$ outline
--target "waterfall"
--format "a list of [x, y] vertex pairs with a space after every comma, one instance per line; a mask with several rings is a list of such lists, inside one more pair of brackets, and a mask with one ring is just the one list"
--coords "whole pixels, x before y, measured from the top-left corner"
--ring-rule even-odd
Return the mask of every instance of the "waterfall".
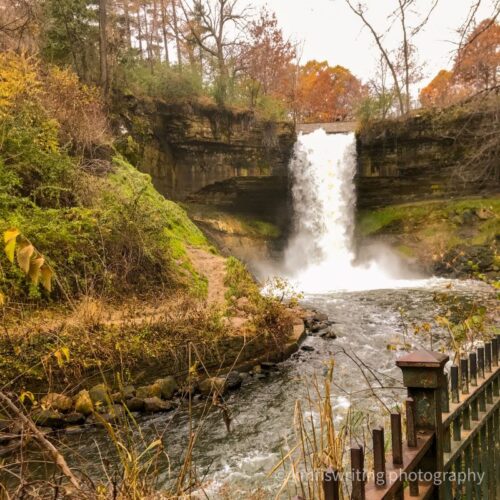
[[293, 235], [285, 252], [284, 263], [286, 276], [298, 290], [311, 293], [341, 290], [361, 290], [407, 286], [409, 281], [397, 279], [400, 272], [399, 260], [387, 249], [383, 256], [361, 264], [355, 262], [354, 236], [356, 199], [354, 181], [356, 170], [355, 134], [327, 134], [321, 129], [309, 134], [299, 136], [290, 165], [293, 185], [292, 192], [295, 218]]

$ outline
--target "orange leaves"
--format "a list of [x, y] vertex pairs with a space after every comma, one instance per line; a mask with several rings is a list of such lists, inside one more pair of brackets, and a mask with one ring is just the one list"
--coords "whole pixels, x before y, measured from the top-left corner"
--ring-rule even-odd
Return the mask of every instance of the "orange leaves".
[[498, 85], [498, 72], [500, 65], [500, 24], [488, 19], [481, 22], [469, 35], [456, 55], [453, 71], [441, 70], [435, 78], [420, 93], [421, 104], [426, 107], [439, 107], [446, 106], [472, 95], [482, 90], [490, 89]]
[[443, 106], [450, 104], [450, 94], [453, 84], [453, 73], [446, 70], [441, 70], [435, 78], [424, 88], [422, 90], [420, 94], [420, 100], [422, 105], [426, 107]]
[[469, 85], [476, 91], [492, 88], [498, 83], [498, 70], [500, 66], [500, 23], [487, 19], [479, 24], [469, 35], [464, 45], [458, 52], [455, 62], [454, 73], [458, 81]]
[[352, 115], [355, 107], [362, 95], [362, 86], [359, 80], [347, 69], [341, 66], [330, 67], [326, 61], [320, 62], [314, 60], [308, 62], [300, 71], [298, 86], [298, 106], [302, 121], [311, 122], [329, 122], [347, 119]]

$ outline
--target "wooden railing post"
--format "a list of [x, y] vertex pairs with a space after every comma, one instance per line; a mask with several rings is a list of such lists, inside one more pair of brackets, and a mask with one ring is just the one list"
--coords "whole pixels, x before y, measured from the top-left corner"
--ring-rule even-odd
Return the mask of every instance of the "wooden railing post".
[[[403, 371], [403, 382], [408, 391], [408, 397], [413, 399], [416, 410], [415, 415], [415, 431], [435, 431], [435, 441], [420, 463], [420, 469], [424, 472], [430, 472], [443, 471], [444, 464], [443, 447], [442, 402], [442, 393], [447, 387], [447, 380], [443, 369], [449, 358], [446, 354], [426, 351], [417, 351], [404, 356], [397, 360], [397, 366]], [[443, 498], [442, 488], [438, 487], [434, 498]]]

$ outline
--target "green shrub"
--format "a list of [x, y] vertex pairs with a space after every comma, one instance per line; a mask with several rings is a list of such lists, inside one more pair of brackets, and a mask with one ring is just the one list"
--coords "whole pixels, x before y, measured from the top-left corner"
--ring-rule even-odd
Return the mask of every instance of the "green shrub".
[[145, 96], [161, 98], [167, 101], [177, 101], [190, 100], [202, 96], [204, 92], [202, 76], [198, 70], [187, 67], [181, 70], [177, 67], [169, 67], [163, 63], [155, 63], [151, 66], [149, 63], [136, 61], [127, 63], [121, 65], [117, 71], [117, 87], [123, 92], [132, 94], [136, 96]]

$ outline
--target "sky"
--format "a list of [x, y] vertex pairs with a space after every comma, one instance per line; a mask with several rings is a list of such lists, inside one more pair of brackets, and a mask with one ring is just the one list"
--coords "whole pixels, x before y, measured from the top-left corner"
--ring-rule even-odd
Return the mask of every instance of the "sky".
[[[285, 34], [295, 40], [303, 42], [302, 63], [312, 59], [327, 60], [330, 65], [342, 65], [366, 82], [374, 73], [379, 53], [370, 32], [362, 26], [362, 22], [349, 8], [344, 0], [253, 0], [252, 5], [257, 9], [264, 5], [276, 13], [280, 24]], [[442, 68], [451, 68], [454, 48], [459, 39], [456, 30], [466, 19], [473, 0], [440, 0], [424, 31], [420, 32], [415, 39], [415, 43], [418, 48], [420, 62], [424, 64], [424, 79], [417, 86], [422, 89]], [[367, 7], [367, 17], [381, 33], [391, 25], [390, 14], [398, 3], [394, 0], [364, 0]], [[401, 38], [400, 24], [392, 23], [392, 28], [386, 39], [387, 46], [394, 47]], [[477, 19], [480, 21], [491, 14], [495, 0], [483, 0]], [[417, 0], [419, 13], [413, 13], [410, 22], [416, 20], [419, 14], [425, 17], [433, 0]]]

